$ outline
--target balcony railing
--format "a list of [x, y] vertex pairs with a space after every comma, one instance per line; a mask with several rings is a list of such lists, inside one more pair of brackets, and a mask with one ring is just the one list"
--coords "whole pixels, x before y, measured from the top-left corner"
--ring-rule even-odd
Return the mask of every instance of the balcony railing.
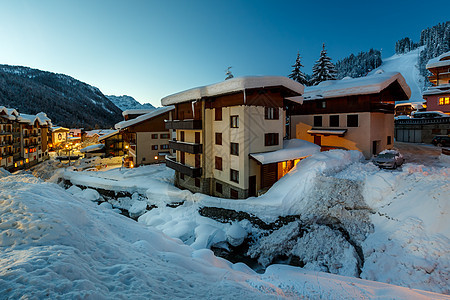
[[182, 129], [201, 130], [202, 128], [202, 120], [186, 119], [184, 120], [172, 120], [174, 121], [165, 120], [165, 128], [168, 129]]
[[169, 148], [171, 149], [189, 153], [194, 154], [201, 154], [202, 152], [202, 144], [190, 143], [183, 142], [177, 141], [171, 141], [173, 140], [169, 141]]
[[11, 135], [12, 133], [12, 131], [8, 130], [2, 130], [4, 131], [0, 131], [0, 135]]
[[175, 157], [166, 156], [166, 163], [167, 167], [186, 175], [192, 178], [200, 177], [202, 174], [202, 168], [197, 168], [188, 166], [180, 163], [176, 161]]

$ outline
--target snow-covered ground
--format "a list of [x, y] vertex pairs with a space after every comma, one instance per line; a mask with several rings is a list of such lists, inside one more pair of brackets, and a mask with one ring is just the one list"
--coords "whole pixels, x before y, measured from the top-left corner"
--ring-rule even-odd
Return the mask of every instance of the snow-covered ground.
[[411, 90], [411, 95], [410, 100], [406, 101], [399, 101], [399, 103], [406, 102], [424, 102], [422, 95], [424, 84], [424, 78], [420, 75], [418, 67], [419, 57], [420, 51], [424, 48], [422, 47], [418, 48], [405, 54], [396, 54], [388, 58], [383, 58], [383, 62], [380, 67], [370, 72], [369, 75], [374, 73], [381, 69], [387, 72], [400, 72], [405, 79]]
[[7, 299], [130, 299], [204, 298], [213, 299], [316, 298], [339, 299], [347, 298], [414, 299], [450, 299], [447, 296], [370, 281], [306, 270], [290, 266], [272, 265], [262, 274], [257, 274], [242, 263], [232, 264], [223, 259], [215, 257], [209, 249], [195, 249], [165, 235], [159, 231], [120, 215], [106, 205], [97, 205], [88, 199], [70, 194], [56, 184], [45, 182], [28, 174], [10, 175], [6, 172], [1, 172], [0, 179], [0, 248], [0, 287], [1, 297]]
[[[398, 170], [381, 170], [370, 163], [361, 161], [361, 155], [355, 151], [335, 150], [316, 154], [304, 160], [288, 174], [279, 181], [263, 196], [244, 200], [223, 199], [182, 191], [174, 187], [172, 181], [173, 173], [163, 165], [148, 166], [130, 170], [117, 169], [104, 172], [75, 172], [67, 171], [62, 175], [76, 184], [115, 190], [125, 190], [131, 193], [140, 193], [121, 200], [122, 208], [135, 206], [136, 215], [145, 213], [139, 218], [139, 222], [181, 241], [197, 250], [214, 247], [227, 249], [230, 245], [238, 245], [247, 237], [252, 239], [248, 255], [256, 258], [263, 266], [268, 265], [278, 255], [297, 256], [304, 264], [304, 270], [323, 271], [349, 276], [358, 276], [362, 278], [441, 293], [449, 294], [450, 246], [449, 198], [450, 192], [450, 161], [444, 157], [437, 163], [424, 166], [416, 163], [408, 163]], [[203, 207], [217, 207], [247, 213], [267, 223], [275, 222], [279, 216], [297, 215], [296, 221], [272, 231], [263, 230], [247, 220], [221, 223], [200, 215], [199, 210]], [[169, 207], [164, 204], [184, 201], [183, 206]], [[144, 213], [151, 204], [159, 206]], [[79, 190], [72, 190], [75, 195], [87, 192]], [[99, 194], [91, 200], [99, 199]], [[141, 204], [147, 201], [147, 206]]]

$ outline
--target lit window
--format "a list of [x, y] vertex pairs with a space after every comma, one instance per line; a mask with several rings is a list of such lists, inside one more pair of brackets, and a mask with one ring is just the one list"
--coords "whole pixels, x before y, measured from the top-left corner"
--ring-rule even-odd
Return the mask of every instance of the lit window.
[[444, 105], [444, 98], [442, 97], [440, 98], [439, 99], [439, 105]]
[[446, 97], [445, 99], [445, 103], [446, 105], [450, 104], [450, 97]]

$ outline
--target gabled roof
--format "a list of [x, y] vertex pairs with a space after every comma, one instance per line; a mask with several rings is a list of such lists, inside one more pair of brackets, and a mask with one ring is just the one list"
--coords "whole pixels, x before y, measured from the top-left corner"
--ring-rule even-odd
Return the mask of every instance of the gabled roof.
[[109, 132], [102, 135], [100, 132], [100, 137], [97, 139], [100, 141], [110, 137], [119, 133], [119, 130], [108, 130]]
[[39, 125], [44, 126], [51, 126], [51, 119], [47, 117], [47, 115], [45, 113], [41, 112], [36, 115], [20, 114], [19, 115], [17, 118], [18, 121], [22, 123], [25, 123], [31, 125], [35, 124], [37, 121]]
[[134, 119], [129, 120], [127, 121], [123, 121], [116, 124], [115, 123], [115, 128], [121, 130], [133, 125], [137, 124], [142, 122], [153, 118], [159, 116], [172, 110], [174, 110], [174, 106], [170, 106], [166, 107], [158, 108], [148, 113], [140, 116]]
[[445, 53], [444, 53], [437, 57], [433, 58], [429, 60], [426, 66], [427, 69], [445, 66], [450, 66], [450, 51]]
[[106, 146], [103, 144], [94, 144], [96, 145], [91, 145], [81, 149], [80, 152], [85, 153], [93, 152], [96, 151], [101, 150]]
[[[411, 91], [404, 78], [399, 72], [383, 72], [381, 71], [369, 76], [354, 78], [347, 77], [341, 80], [332, 80], [321, 82], [318, 86], [307, 87], [303, 96], [305, 101], [321, 99], [333, 98], [356, 95], [362, 95], [379, 93], [396, 81], [397, 81], [408, 98], [411, 96]], [[400, 100], [407, 100], [405, 99], [397, 99]]]
[[250, 77], [244, 77], [234, 78], [210, 85], [191, 89], [162, 98], [161, 103], [164, 106], [200, 99], [204, 97], [211, 97], [242, 91], [248, 89], [269, 87], [282, 86], [299, 94], [299, 95], [303, 94], [304, 89], [303, 85], [286, 77], [278, 76], [254, 76]]
[[69, 132], [70, 130], [70, 129], [59, 126], [54, 126], [56, 127], [51, 127], [50, 131], [51, 130], [53, 132], [62, 131]]

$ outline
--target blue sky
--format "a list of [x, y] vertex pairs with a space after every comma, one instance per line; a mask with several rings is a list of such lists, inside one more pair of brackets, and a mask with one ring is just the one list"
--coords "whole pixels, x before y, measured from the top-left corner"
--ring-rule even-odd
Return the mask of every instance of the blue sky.
[[347, 55], [372, 48], [383, 49], [383, 58], [393, 54], [395, 42], [406, 36], [418, 41], [421, 29], [449, 20], [450, 1], [442, 1], [319, 1], [146, 1], [66, 0], [12, 1], [0, 0], [0, 64], [22, 65], [43, 70], [66, 74], [99, 88], [104, 94], [129, 95], [141, 102], [148, 102], [160, 107], [160, 99], [164, 96], [194, 87], [223, 81], [227, 67], [231, 65], [234, 76], [263, 75], [289, 75], [298, 50], [301, 54], [304, 73], [310, 73], [324, 42], [333, 63]]

